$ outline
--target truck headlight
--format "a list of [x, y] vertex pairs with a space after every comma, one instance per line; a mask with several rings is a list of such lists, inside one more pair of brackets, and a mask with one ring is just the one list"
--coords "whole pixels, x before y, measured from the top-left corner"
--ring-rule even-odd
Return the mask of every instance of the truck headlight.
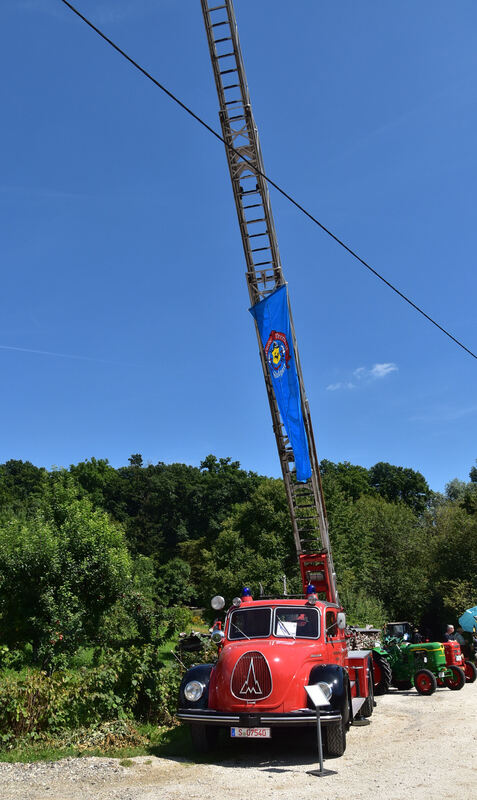
[[200, 699], [203, 693], [206, 685], [199, 681], [194, 680], [189, 682], [185, 686], [184, 691], [184, 695], [186, 699], [190, 702], [195, 702]]
[[224, 632], [220, 629], [219, 628], [215, 628], [212, 632], [211, 636], [211, 640], [217, 645], [221, 644], [224, 638]]
[[331, 697], [332, 693], [332, 688], [328, 683], [324, 682], [318, 682], [318, 685], [322, 690], [327, 700], [329, 701]]

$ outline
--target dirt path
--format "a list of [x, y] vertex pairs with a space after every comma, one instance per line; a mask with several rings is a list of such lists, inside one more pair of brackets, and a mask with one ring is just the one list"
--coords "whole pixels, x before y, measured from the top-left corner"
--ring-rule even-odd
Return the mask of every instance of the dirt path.
[[25, 765], [0, 764], [0, 800], [154, 800], [210, 800], [214, 798], [241, 800], [305, 800], [316, 795], [321, 800], [428, 800], [431, 794], [442, 799], [476, 800], [477, 796], [477, 682], [459, 691], [439, 690], [431, 697], [421, 697], [414, 691], [404, 693], [392, 692], [379, 700], [370, 725], [349, 730], [347, 751], [342, 758], [325, 761], [325, 767], [337, 773], [320, 778], [307, 774], [316, 767], [316, 752], [306, 737], [280, 738], [267, 743], [234, 741], [216, 764], [201, 764], [182, 759], [135, 758], [131, 767], [121, 767], [118, 761], [111, 759], [69, 759], [59, 762]]

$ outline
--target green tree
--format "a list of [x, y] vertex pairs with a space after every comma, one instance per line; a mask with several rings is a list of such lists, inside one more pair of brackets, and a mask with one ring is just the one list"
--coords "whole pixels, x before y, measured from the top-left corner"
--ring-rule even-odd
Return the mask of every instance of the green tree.
[[28, 461], [10, 460], [0, 466], [0, 507], [3, 517], [11, 512], [25, 514], [39, 507], [44, 496], [48, 482], [48, 472], [43, 468], [38, 468]]
[[266, 594], [281, 594], [283, 590], [283, 576], [287, 576], [289, 592], [300, 591], [301, 583], [299, 579], [297, 559], [283, 483], [275, 479], [268, 479], [263, 481], [247, 502], [236, 505], [230, 515], [222, 524], [222, 528], [211, 548], [201, 548], [201, 565], [192, 570], [197, 590], [198, 600], [207, 607], [213, 594], [223, 594], [229, 602], [244, 586], [249, 586], [256, 597], [259, 593], [261, 586]]
[[327, 499], [337, 487], [344, 498], [355, 501], [364, 494], [373, 494], [374, 490], [370, 483], [370, 477], [369, 472], [366, 468], [346, 462], [334, 463], [325, 459], [320, 464], [320, 468], [325, 496]]
[[0, 636], [10, 647], [30, 642], [33, 647], [34, 658], [45, 665], [55, 663], [64, 654], [74, 652], [78, 646], [94, 638], [102, 616], [129, 586], [131, 577], [131, 561], [123, 533], [104, 512], [94, 510], [87, 499], [78, 500], [68, 494], [70, 490], [60, 479], [52, 490], [49, 507], [28, 519], [12, 518], [0, 526]]
[[425, 605], [429, 592], [428, 580], [429, 556], [427, 548], [427, 533], [424, 526], [404, 503], [389, 503], [382, 498], [364, 495], [354, 504], [344, 504], [334, 513], [330, 526], [334, 560], [339, 582], [342, 574], [348, 574], [348, 585], [377, 599], [384, 607], [388, 615], [414, 619]]
[[369, 469], [370, 483], [383, 498], [391, 502], [402, 501], [417, 513], [422, 513], [425, 509], [430, 496], [430, 489], [424, 477], [421, 473], [411, 469], [392, 465], [385, 462], [379, 462]]

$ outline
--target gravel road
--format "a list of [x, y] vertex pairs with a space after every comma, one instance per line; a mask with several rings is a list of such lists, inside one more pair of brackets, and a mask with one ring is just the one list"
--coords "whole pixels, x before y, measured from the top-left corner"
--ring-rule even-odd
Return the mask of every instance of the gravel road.
[[477, 796], [477, 682], [457, 692], [439, 688], [432, 697], [421, 697], [414, 691], [398, 693], [394, 691], [380, 699], [368, 727], [354, 727], [349, 731], [347, 751], [342, 758], [325, 760], [325, 767], [335, 772], [325, 777], [314, 777], [308, 773], [317, 768], [316, 753], [307, 736], [281, 736], [268, 742], [233, 741], [215, 764], [196, 763], [186, 759], [134, 758], [130, 767], [122, 767], [118, 760], [105, 758], [84, 758], [32, 764], [0, 764], [0, 800], [186, 800], [210, 800], [214, 798], [244, 800], [257, 797], [263, 800], [309, 800], [311, 792], [322, 800], [410, 800], [428, 800], [431, 794], [443, 799], [475, 800]]

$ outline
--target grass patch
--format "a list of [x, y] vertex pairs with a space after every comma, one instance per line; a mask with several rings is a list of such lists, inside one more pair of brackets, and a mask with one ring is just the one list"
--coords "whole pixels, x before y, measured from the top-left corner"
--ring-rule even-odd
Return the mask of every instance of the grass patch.
[[142, 744], [118, 747], [110, 746], [86, 746], [82, 743], [63, 743], [58, 739], [50, 741], [41, 740], [33, 741], [29, 739], [17, 741], [12, 748], [0, 748], [0, 762], [12, 763], [16, 762], [29, 763], [39, 761], [53, 761], [69, 757], [86, 757], [93, 756], [115, 758], [121, 759], [120, 763], [124, 766], [132, 766], [130, 759], [137, 756], [178, 757], [192, 757], [193, 753], [187, 730], [182, 727], [170, 728], [138, 724], [135, 729], [143, 740]]

